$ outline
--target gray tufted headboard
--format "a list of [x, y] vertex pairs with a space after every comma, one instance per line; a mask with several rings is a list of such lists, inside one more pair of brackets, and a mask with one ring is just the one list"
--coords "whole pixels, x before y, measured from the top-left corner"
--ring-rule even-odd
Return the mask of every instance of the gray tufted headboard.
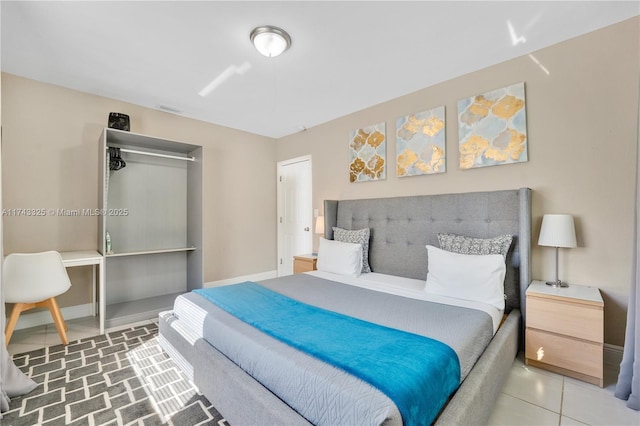
[[333, 239], [332, 226], [354, 230], [368, 227], [371, 231], [369, 261], [373, 272], [426, 280], [427, 270], [427, 244], [439, 247], [437, 233], [443, 232], [480, 238], [488, 238], [506, 234], [512, 235], [514, 239], [507, 257], [507, 274], [505, 280], [506, 312], [524, 305], [524, 293], [531, 280], [530, 266], [531, 252], [531, 190], [527, 188], [517, 190], [416, 196], [355, 200], [324, 200], [325, 222], [325, 238]]

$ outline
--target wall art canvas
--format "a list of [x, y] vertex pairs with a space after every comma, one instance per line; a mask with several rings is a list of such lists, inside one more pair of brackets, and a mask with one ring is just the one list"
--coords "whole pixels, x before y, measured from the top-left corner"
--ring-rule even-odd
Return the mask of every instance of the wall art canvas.
[[398, 118], [396, 122], [396, 161], [397, 177], [442, 173], [446, 171], [445, 119], [445, 106]]
[[381, 180], [386, 179], [386, 124], [385, 122], [355, 130], [350, 133], [349, 143], [350, 161], [349, 169], [350, 177], [350, 182], [357, 182]]
[[465, 169], [524, 162], [528, 161], [527, 146], [526, 121], [525, 86], [524, 82], [458, 101], [459, 141], [460, 169]]

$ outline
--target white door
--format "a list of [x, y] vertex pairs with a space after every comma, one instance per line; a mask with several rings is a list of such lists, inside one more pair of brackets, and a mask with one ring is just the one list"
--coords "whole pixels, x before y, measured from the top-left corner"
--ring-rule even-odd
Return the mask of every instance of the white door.
[[311, 158], [311, 156], [304, 156], [278, 163], [277, 189], [278, 211], [278, 276], [289, 275], [293, 274], [293, 256], [301, 254], [310, 254], [313, 246]]

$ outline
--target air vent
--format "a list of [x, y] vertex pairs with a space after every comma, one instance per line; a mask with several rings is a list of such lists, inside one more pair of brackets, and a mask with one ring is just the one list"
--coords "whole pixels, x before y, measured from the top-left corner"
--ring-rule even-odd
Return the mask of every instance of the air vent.
[[162, 104], [158, 105], [157, 104], [157, 108], [164, 111], [176, 114], [180, 114], [184, 112], [184, 110], [178, 108], [173, 106]]

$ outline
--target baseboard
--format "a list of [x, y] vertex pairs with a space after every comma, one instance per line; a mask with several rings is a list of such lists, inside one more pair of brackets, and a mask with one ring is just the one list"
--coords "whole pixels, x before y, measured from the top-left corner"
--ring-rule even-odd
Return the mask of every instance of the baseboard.
[[[30, 313], [23, 313], [19, 318], [15, 330], [29, 328], [47, 324], [52, 324], [53, 322], [50, 312], [46, 310]], [[205, 288], [220, 286], [247, 281], [258, 281], [277, 277], [277, 270], [265, 272], [222, 280], [213, 281], [204, 284]], [[623, 347], [606, 343], [604, 344], [603, 359], [605, 365], [619, 366], [622, 360], [623, 354]], [[69, 320], [91, 316], [91, 303], [60, 308], [65, 320]]]
[[277, 277], [277, 270], [270, 271], [249, 275], [220, 280], [204, 283], [204, 288], [214, 287], [232, 284], [248, 281], [257, 281], [269, 279]]
[[[41, 311], [21, 314], [14, 330], [29, 328], [53, 323], [51, 315], [47, 309]], [[276, 270], [227, 279], [209, 282], [204, 284], [205, 288], [225, 285], [248, 281], [258, 281], [277, 277], [277, 270]], [[65, 320], [70, 320], [90, 316], [92, 312], [92, 304], [85, 304], [66, 307], [61, 308], [62, 315]]]
[[[53, 324], [53, 320], [49, 310], [44, 310], [30, 313], [28, 312], [21, 314], [16, 325], [15, 330], [29, 328], [47, 324]], [[92, 303], [84, 304], [60, 308], [64, 321], [90, 316], [92, 313]], [[7, 316], [11, 313], [7, 312]]]
[[619, 366], [622, 360], [623, 354], [623, 347], [615, 345], [605, 343], [604, 346], [603, 360], [605, 365]]

